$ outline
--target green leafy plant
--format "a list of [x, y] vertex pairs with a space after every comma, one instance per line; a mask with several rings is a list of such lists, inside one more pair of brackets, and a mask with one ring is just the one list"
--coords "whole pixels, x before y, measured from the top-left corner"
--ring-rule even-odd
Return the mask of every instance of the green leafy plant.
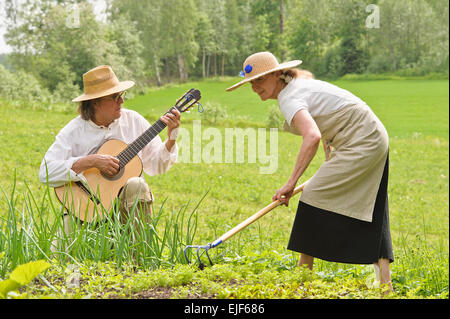
[[[17, 290], [21, 286], [29, 284], [34, 278], [47, 269], [51, 266], [49, 263], [43, 260], [39, 260], [37, 261], [33, 261], [17, 266], [11, 273], [8, 279], [4, 280], [0, 282], [0, 299], [6, 299], [9, 292]], [[4, 251], [0, 256], [0, 258], [4, 256]]]

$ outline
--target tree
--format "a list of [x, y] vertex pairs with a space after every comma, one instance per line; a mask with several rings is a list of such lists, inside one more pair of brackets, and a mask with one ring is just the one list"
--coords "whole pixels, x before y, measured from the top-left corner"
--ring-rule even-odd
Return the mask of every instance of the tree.
[[318, 43], [318, 33], [314, 24], [306, 17], [302, 17], [296, 24], [295, 28], [291, 32], [289, 39], [288, 44], [291, 48], [291, 54], [295, 57], [304, 61], [307, 65], [312, 66], [314, 65], [314, 61], [317, 59], [320, 54], [320, 47]]
[[227, 56], [229, 63], [235, 66], [239, 65], [243, 62], [238, 60], [239, 54], [243, 51], [243, 47], [248, 47], [249, 38], [244, 38], [244, 42], [242, 42], [241, 34], [243, 33], [242, 24], [239, 18], [239, 9], [236, 0], [227, 0], [225, 4], [225, 10], [226, 26], [225, 30], [226, 35], [225, 42], [228, 49], [227, 52]]
[[72, 27], [68, 22], [72, 13], [72, 8], [65, 4], [55, 4], [49, 0], [24, 2], [17, 10], [18, 24], [9, 26], [6, 36], [7, 43], [14, 48], [10, 58], [11, 62], [16, 69], [21, 69], [31, 73], [46, 87], [52, 91], [58, 90], [63, 91], [67, 89], [73, 92], [75, 83], [78, 88], [82, 88], [82, 75], [88, 70], [99, 65], [107, 64], [112, 66], [119, 78], [133, 78], [141, 65], [137, 57], [142, 49], [134, 36], [135, 31], [131, 25], [124, 24], [119, 26], [122, 22], [110, 25], [98, 21], [94, 15], [92, 6], [88, 3], [81, 3], [76, 6], [80, 24]]
[[[102, 64], [112, 64], [119, 77], [133, 78], [139, 85], [163, 84], [163, 79], [169, 82], [174, 78], [185, 81], [191, 76], [205, 77], [223, 75], [237, 75], [245, 58], [256, 51], [271, 51], [281, 62], [290, 59], [303, 59], [303, 66], [318, 76], [341, 76], [347, 73], [384, 72], [407, 70], [412, 74], [443, 71], [448, 73], [448, 2], [440, 0], [375, 0], [370, 4], [378, 6], [380, 15], [380, 29], [365, 27], [367, 0], [280, 0], [276, 1], [254, 0], [108, 0], [108, 21], [97, 21], [92, 7], [87, 0], [3, 0], [7, 43], [13, 47], [13, 53], [7, 57], [12, 70], [26, 70], [51, 91], [72, 92], [82, 86], [82, 74], [90, 68]], [[78, 17], [71, 11], [73, 7], [78, 9]]]
[[362, 46], [362, 41], [364, 32], [365, 12], [365, 4], [358, 0], [341, 0], [338, 4], [338, 12], [340, 17], [341, 25], [338, 35], [341, 39], [339, 54], [342, 60], [342, 67], [339, 71], [339, 76], [340, 76], [350, 73], [361, 73], [365, 67], [365, 58]]
[[270, 25], [268, 21], [268, 16], [264, 14], [265, 15], [260, 15], [255, 18], [255, 26], [253, 39], [252, 44], [252, 49], [255, 51], [266, 51], [270, 50], [269, 47], [271, 39], [273, 35], [270, 29]]
[[[284, 58], [284, 52], [282, 53], [283, 44], [282, 43], [282, 34], [284, 31], [284, 22], [283, 11], [285, 8], [285, 4], [282, 0], [276, 1], [255, 0], [251, 2], [251, 12], [252, 22], [255, 27], [254, 29], [255, 37], [259, 36], [260, 40], [265, 37], [265, 44], [264, 49], [258, 49], [255, 47], [256, 51], [269, 51], [279, 58]], [[256, 41], [256, 46], [261, 45], [261, 42]]]
[[[373, 43], [371, 47], [370, 55], [375, 58], [380, 59], [379, 57], [388, 56], [390, 59], [389, 71], [396, 71], [402, 69], [415, 69], [420, 73], [419, 69], [431, 71], [431, 70], [438, 71], [448, 58], [448, 4], [442, 6], [443, 12], [434, 11], [432, 6], [426, 1], [422, 0], [409, 1], [405, 0], [383, 0], [379, 2], [380, 12], [380, 28], [373, 31]], [[436, 2], [431, 2], [435, 5], [440, 5]]]
[[[204, 75], [209, 76], [215, 70], [217, 75], [218, 66], [217, 63], [217, 57], [221, 55], [221, 75], [223, 76], [225, 72], [225, 61], [226, 57], [229, 52], [227, 44], [227, 23], [225, 11], [225, 6], [226, 0], [198, 0], [197, 8], [205, 14], [211, 22], [211, 45], [210, 50], [206, 50], [205, 65], [206, 70]], [[213, 63], [210, 62], [212, 56]], [[211, 73], [211, 64], [213, 71]]]
[[140, 54], [145, 64], [144, 69], [146, 76], [155, 76], [157, 85], [162, 86], [160, 67], [161, 67], [162, 45], [164, 38], [163, 30], [164, 26], [162, 19], [161, 12], [162, 2], [155, 0], [142, 0], [138, 1], [132, 0], [112, 0], [108, 11], [110, 15], [110, 21], [113, 22], [123, 16], [127, 17], [127, 20], [135, 25], [136, 31], [136, 36], [138, 36], [142, 46], [142, 50]]
[[312, 72], [317, 76], [321, 76], [328, 73], [328, 61], [335, 61], [331, 64], [335, 66], [340, 57], [335, 57], [331, 55], [337, 54], [336, 46], [340, 46], [340, 40], [337, 34], [340, 25], [336, 21], [338, 7], [335, 0], [317, 0], [313, 1], [293, 0], [289, 5], [291, 9], [290, 14], [286, 19], [286, 33], [285, 37], [288, 45], [287, 55], [292, 58], [304, 60], [302, 66]]
[[188, 78], [189, 67], [193, 66], [197, 58], [198, 45], [195, 41], [195, 37], [194, 33], [196, 22], [196, 8], [193, 0], [166, 0], [161, 9], [161, 17], [164, 24], [164, 30], [165, 40], [161, 43], [164, 56], [175, 58], [178, 67], [179, 79], [185, 82]]
[[206, 58], [211, 52], [215, 52], [215, 46], [213, 41], [213, 37], [214, 31], [210, 19], [206, 13], [200, 12], [198, 16], [195, 35], [196, 41], [199, 46], [199, 50], [201, 53], [201, 61], [202, 77], [205, 78], [207, 73], [206, 66]]

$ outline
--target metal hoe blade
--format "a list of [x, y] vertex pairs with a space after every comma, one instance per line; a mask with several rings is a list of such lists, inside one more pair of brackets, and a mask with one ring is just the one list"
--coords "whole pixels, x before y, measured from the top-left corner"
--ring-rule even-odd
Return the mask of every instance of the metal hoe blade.
[[212, 261], [208, 253], [208, 250], [214, 246], [210, 243], [206, 245], [189, 245], [185, 247], [184, 252], [185, 257], [189, 265], [191, 262], [187, 255], [187, 250], [190, 249], [197, 249], [197, 258], [199, 265], [199, 267], [202, 271], [206, 265], [202, 262], [200, 254], [200, 250], [204, 249], [204, 252], [206, 255], [211, 266], [213, 265]]
[[[276, 200], [271, 203], [233, 228], [231, 229], [213, 242], [206, 245], [189, 245], [185, 247], [184, 252], [185, 257], [189, 265], [190, 261], [187, 255], [187, 249], [194, 248], [192, 249], [197, 249], [197, 257], [199, 264], [199, 268], [202, 269], [206, 266], [201, 260], [200, 255], [200, 250], [203, 249], [208, 259], [211, 266], [213, 265], [212, 261], [208, 253], [209, 249], [216, 247], [227, 240], [238, 232], [240, 231], [269, 212], [276, 207], [282, 204], [282, 201]], [[302, 191], [305, 186], [306, 186], [307, 182], [306, 182], [294, 189], [291, 197], [296, 194]]]

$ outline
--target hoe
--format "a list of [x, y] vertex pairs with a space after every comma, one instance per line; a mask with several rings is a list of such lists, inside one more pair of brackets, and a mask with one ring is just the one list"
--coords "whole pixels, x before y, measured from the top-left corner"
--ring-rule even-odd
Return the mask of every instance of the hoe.
[[[260, 218], [272, 210], [276, 207], [282, 204], [282, 201], [276, 200], [242, 222], [227, 232], [211, 243], [204, 245], [189, 245], [185, 247], [184, 252], [185, 257], [188, 263], [192, 262], [188, 259], [187, 249], [197, 249], [197, 257], [200, 269], [204, 269], [205, 265], [201, 260], [201, 255], [200, 251], [203, 250], [207, 257], [210, 265], [214, 265], [208, 253], [209, 249], [216, 247], [227, 240], [240, 231]], [[293, 196], [302, 191], [307, 183], [307, 181], [301, 185], [295, 188], [292, 195]]]

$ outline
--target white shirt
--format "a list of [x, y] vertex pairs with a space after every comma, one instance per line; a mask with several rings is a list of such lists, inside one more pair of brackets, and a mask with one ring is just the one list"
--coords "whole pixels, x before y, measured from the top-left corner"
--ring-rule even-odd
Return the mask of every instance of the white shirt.
[[[44, 157], [40, 166], [39, 177], [40, 181], [45, 184], [47, 183], [47, 177], [46, 170], [48, 170], [48, 178], [49, 186], [54, 187], [60, 186], [70, 181], [74, 182], [79, 181], [87, 182], [82, 173], [77, 174], [71, 169], [73, 164], [79, 159], [87, 155], [93, 150], [104, 143], [107, 139], [118, 139], [128, 144], [132, 142], [151, 126], [146, 119], [135, 111], [122, 108], [120, 118], [116, 120], [107, 127], [99, 126], [90, 120], [88, 121], [84, 120], [79, 116], [70, 121], [57, 135], [54, 142], [50, 147]], [[143, 164], [143, 170], [150, 175], [155, 175], [163, 173], [169, 169], [176, 161], [178, 153], [178, 148], [176, 143], [170, 152], [167, 149], [159, 136], [156, 136], [153, 140], [146, 145], [138, 154]]]
[[362, 100], [346, 90], [338, 87], [330, 83], [313, 79], [295, 78], [289, 82], [285, 88], [278, 94], [278, 101], [279, 107], [288, 124], [290, 125], [295, 114], [300, 110], [307, 109], [312, 117], [330, 114], [345, 106], [355, 104], [366, 104]]

